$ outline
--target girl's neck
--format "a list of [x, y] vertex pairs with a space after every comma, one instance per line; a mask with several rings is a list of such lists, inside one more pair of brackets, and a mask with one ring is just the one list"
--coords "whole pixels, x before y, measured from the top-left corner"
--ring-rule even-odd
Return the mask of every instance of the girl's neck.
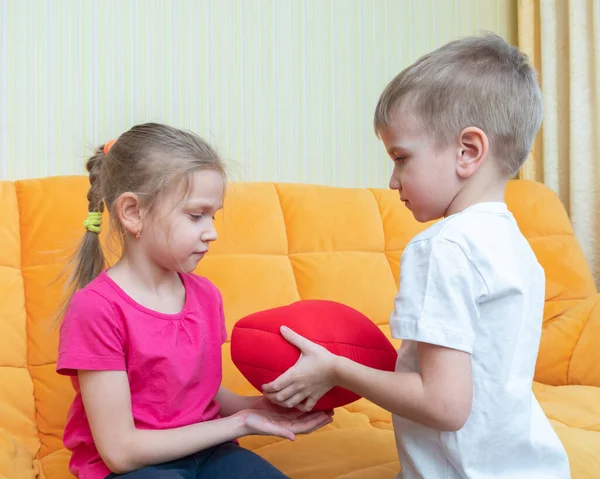
[[185, 288], [177, 272], [164, 269], [158, 265], [125, 250], [123, 255], [116, 264], [109, 269], [107, 274], [124, 292], [137, 302], [147, 308], [168, 314], [173, 314], [178, 312], [182, 309], [185, 302]]

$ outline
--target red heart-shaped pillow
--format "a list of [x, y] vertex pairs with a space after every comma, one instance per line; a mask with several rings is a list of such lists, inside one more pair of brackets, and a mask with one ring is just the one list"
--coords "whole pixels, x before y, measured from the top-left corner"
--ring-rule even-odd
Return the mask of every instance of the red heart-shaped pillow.
[[[349, 358], [363, 365], [382, 370], [394, 371], [397, 355], [396, 350], [379, 328], [366, 316], [353, 308], [337, 302], [324, 300], [303, 300], [288, 305], [257, 312], [240, 319], [234, 326], [231, 338], [231, 356], [234, 363], [243, 375], [258, 391], [262, 392], [262, 386], [272, 381], [294, 365], [300, 356], [300, 350], [288, 342], [280, 335], [280, 327], [285, 325], [306, 338], [324, 347], [332, 353]], [[340, 387], [334, 387], [318, 401], [313, 410], [326, 410], [345, 405], [361, 398], [357, 394]]]

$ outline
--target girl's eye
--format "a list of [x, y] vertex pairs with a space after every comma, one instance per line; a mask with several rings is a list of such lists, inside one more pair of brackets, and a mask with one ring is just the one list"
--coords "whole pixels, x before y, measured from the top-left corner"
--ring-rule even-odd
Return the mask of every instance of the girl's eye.
[[394, 160], [395, 163], [398, 163], [402, 165], [406, 162], [407, 158], [405, 157], [396, 157]]
[[[198, 221], [205, 217], [204, 216], [203, 214], [198, 215], [194, 214], [189, 214], [190, 218], [194, 221]], [[211, 219], [216, 220], [216, 217], [214, 216], [211, 217], [213, 218]]]

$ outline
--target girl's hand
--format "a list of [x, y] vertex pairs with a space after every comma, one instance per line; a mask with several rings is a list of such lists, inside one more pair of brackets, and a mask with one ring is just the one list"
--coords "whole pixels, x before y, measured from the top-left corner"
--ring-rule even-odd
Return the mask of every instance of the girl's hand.
[[301, 350], [301, 356], [295, 365], [272, 382], [263, 386], [264, 395], [274, 403], [287, 408], [295, 407], [306, 412], [311, 411], [318, 400], [332, 388], [336, 386], [335, 367], [336, 356], [321, 346], [314, 343], [296, 333], [285, 326], [281, 328], [281, 335], [289, 342]]
[[279, 413], [281, 414], [290, 412], [289, 408], [286, 408], [273, 403], [267, 397], [263, 395], [256, 400], [249, 409], [265, 411], [273, 413]]
[[333, 411], [323, 412], [307, 413], [297, 410], [282, 410], [281, 412], [277, 406], [268, 406], [265, 400], [264, 409], [256, 409], [241, 411], [237, 414], [242, 417], [244, 424], [245, 435], [267, 435], [285, 438], [294, 441], [296, 434], [305, 434], [310, 433], [332, 422]]

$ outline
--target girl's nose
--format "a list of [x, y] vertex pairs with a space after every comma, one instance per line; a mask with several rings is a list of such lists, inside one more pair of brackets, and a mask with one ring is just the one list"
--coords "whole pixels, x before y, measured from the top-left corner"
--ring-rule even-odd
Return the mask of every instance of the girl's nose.
[[218, 237], [217, 231], [216, 230], [214, 226], [214, 224], [211, 224], [210, 228], [203, 232], [201, 236], [201, 239], [206, 242], [213, 241], [215, 241]]

